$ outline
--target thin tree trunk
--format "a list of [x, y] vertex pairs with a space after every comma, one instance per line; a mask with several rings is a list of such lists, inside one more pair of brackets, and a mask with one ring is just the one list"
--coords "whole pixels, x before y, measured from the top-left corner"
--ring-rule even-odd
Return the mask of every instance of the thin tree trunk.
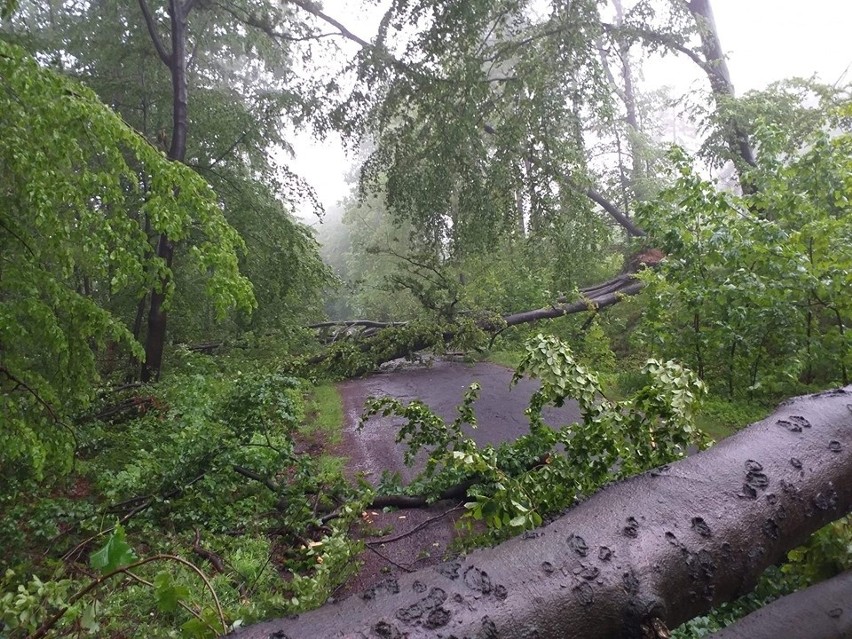
[[526, 237], [526, 227], [524, 215], [525, 211], [523, 191], [521, 186], [518, 186], [515, 190], [517, 222], [516, 220], [518, 237], [522, 239]]
[[806, 324], [806, 353], [807, 365], [805, 370], [803, 382], [808, 385], [813, 381], [814, 377], [812, 346], [813, 314], [811, 306], [812, 303], [810, 290], [807, 301]]
[[[639, 141], [641, 129], [639, 121], [631, 62], [629, 44], [622, 37], [617, 44], [621, 65], [621, 74], [623, 85], [622, 95], [625, 106], [625, 121], [627, 126], [628, 142], [629, 151], [631, 155], [632, 168], [630, 180], [630, 186], [635, 198], [640, 201], [644, 199], [644, 195], [641, 191], [644, 177], [644, 168]], [[616, 11], [616, 26], [623, 27], [623, 8], [621, 0], [612, 0]], [[625, 209], [629, 208], [625, 204]]]
[[630, 236], [637, 237], [643, 237], [646, 235], [645, 231], [636, 225], [624, 212], [620, 211], [610, 202], [594, 189], [590, 187], [585, 190], [585, 194], [593, 201], [598, 204], [618, 222], [627, 231]]
[[696, 359], [696, 370], [697, 374], [700, 379], [705, 379], [704, 360], [701, 345], [701, 320], [699, 312], [695, 311], [693, 318], [693, 327], [695, 338], [695, 345], [694, 347]]
[[848, 347], [845, 334], [845, 327], [842, 316], [837, 308], [833, 308], [842, 344], [842, 351], [840, 361], [842, 379], [844, 384], [848, 384], [849, 380], [848, 369], [846, 363], [846, 356], [848, 351]]
[[736, 338], [732, 339], [729, 355], [728, 376], [728, 387], [729, 399], [734, 397], [735, 360], [736, 350], [737, 345]]
[[[154, 20], [145, 0], [139, 0], [152, 41], [160, 57], [168, 67], [171, 74], [173, 109], [172, 132], [168, 156], [172, 161], [183, 162], [185, 158], [187, 134], [187, 92], [186, 59], [187, 16], [191, 7], [191, 0], [183, 3], [179, 0], [169, 0], [168, 10], [170, 19], [171, 53], [166, 51], [159, 37]], [[146, 359], [141, 368], [141, 380], [145, 382], [159, 379], [164, 348], [166, 340], [167, 314], [163, 307], [170, 282], [170, 275], [165, 275], [157, 287], [151, 289], [145, 350]], [[171, 269], [174, 253], [174, 246], [167, 234], [161, 233], [157, 242], [156, 253], [164, 262], [167, 268]]]

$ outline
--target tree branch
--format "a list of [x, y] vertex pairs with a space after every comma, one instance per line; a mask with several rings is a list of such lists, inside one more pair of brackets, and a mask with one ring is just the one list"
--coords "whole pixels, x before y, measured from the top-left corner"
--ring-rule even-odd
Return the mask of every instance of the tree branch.
[[628, 36], [633, 36], [648, 43], [657, 44], [664, 46], [681, 53], [688, 57], [708, 75], [718, 76], [717, 71], [698, 53], [677, 40], [674, 35], [644, 29], [633, 26], [619, 26], [607, 23], [601, 23], [601, 27], [609, 34], [616, 34], [621, 33]]
[[621, 301], [626, 297], [638, 294], [644, 287], [644, 283], [637, 280], [626, 280], [619, 284], [615, 289], [605, 294], [589, 298], [584, 297], [571, 303], [555, 305], [538, 309], [520, 312], [502, 316], [508, 327], [544, 319], [550, 319], [581, 312], [598, 310], [615, 304]]
[[337, 20], [326, 14], [321, 10], [320, 6], [308, 0], [287, 0], [292, 3], [337, 29], [342, 36], [358, 44], [363, 48], [376, 49], [375, 45], [370, 43], [356, 35]]
[[322, 11], [319, 5], [309, 0], [286, 0], [337, 29], [340, 35], [364, 48], [374, 52], [392, 66], [408, 75], [420, 78], [428, 78], [434, 81], [446, 81], [443, 79], [418, 71], [394, 56], [384, 47], [369, 42], [356, 35], [340, 22]]
[[6, 225], [2, 219], [0, 219], [0, 228], [2, 228], [15, 238], [27, 251], [31, 257], [35, 258], [36, 256], [33, 250], [25, 240], [7, 225]]
[[608, 213], [632, 236], [637, 237], [642, 237], [646, 236], [646, 232], [639, 227], [612, 203], [601, 194], [589, 186], [584, 192], [587, 196], [600, 206]]
[[280, 489], [271, 479], [262, 476], [255, 472], [241, 466], [235, 464], [232, 467], [234, 471], [243, 476], [249, 478], [262, 484], [277, 495]]
[[239, 14], [234, 7], [228, 4], [223, 4], [215, 1], [212, 5], [230, 15], [236, 20], [247, 26], [257, 29], [262, 32], [274, 41], [297, 42], [316, 40], [328, 37], [333, 37], [341, 35], [337, 32], [323, 33], [306, 36], [295, 36], [275, 30], [272, 25], [250, 13], [240, 12]]
[[42, 405], [54, 422], [62, 424], [62, 421], [52, 406], [35, 390], [22, 380], [13, 375], [7, 368], [0, 366], [0, 374], [4, 375], [7, 379], [15, 384], [13, 391], [21, 388], [31, 395], [38, 403]]
[[63, 606], [44, 622], [39, 627], [28, 639], [42, 639], [50, 630], [64, 615], [70, 607], [89, 593], [96, 590], [113, 577], [122, 574], [130, 574], [130, 570], [152, 562], [166, 560], [175, 562], [188, 568], [198, 575], [211, 595], [214, 602], [216, 611], [223, 630], [227, 630], [228, 627], [220, 601], [216, 592], [206, 575], [196, 566], [190, 562], [180, 557], [166, 554], [158, 554], [132, 563], [109, 572], [96, 579], [79, 591], [69, 597], [65, 605]]
[[413, 528], [403, 533], [390, 537], [383, 537], [366, 542], [366, 546], [377, 545], [383, 545], [395, 542], [401, 540], [410, 536], [434, 522], [444, 518], [451, 513], [459, 511], [463, 508], [463, 504], [459, 504], [437, 515], [428, 518]]
[[161, 60], [167, 67], [171, 68], [172, 64], [172, 56], [166, 50], [161, 39], [154, 19], [146, 0], [138, 0], [139, 5], [144, 17], [148, 32], [155, 47], [157, 53]]
[[[73, 427], [64, 421], [49, 402], [42, 397], [39, 392], [32, 388], [22, 380], [13, 375], [7, 368], [0, 366], [0, 374], [4, 375], [7, 379], [15, 384], [12, 393], [19, 388], [21, 388], [28, 393], [43, 407], [50, 417], [53, 422], [68, 432], [69, 435], [73, 442], [75, 454], [79, 447], [79, 440]], [[76, 456], [72, 464], [76, 469]]]
[[[492, 335], [500, 334], [507, 327], [529, 322], [589, 311], [597, 311], [622, 301], [625, 297], [638, 294], [645, 285], [642, 281], [636, 279], [630, 271], [603, 283], [580, 290], [580, 299], [567, 303], [562, 297], [557, 304], [543, 308], [502, 315], [502, 322], [494, 322], [494, 318], [485, 318], [477, 322], [479, 328]], [[444, 327], [440, 335], [413, 335], [399, 343], [389, 345], [377, 339], [375, 334], [394, 327], [367, 329], [371, 335], [363, 335], [354, 342], [360, 351], [369, 355], [358, 370], [352, 371], [352, 375], [369, 373], [376, 366], [388, 361], [409, 355], [423, 349], [431, 347], [442, 340], [447, 343], [456, 336], [457, 327], [449, 322]], [[307, 363], [314, 366], [330, 366], [338, 355], [332, 350], [312, 356]], [[628, 267], [633, 272], [643, 265], [654, 266], [663, 256], [659, 251], [649, 251], [649, 260], [642, 259]], [[369, 320], [355, 320], [357, 324]]]
[[[646, 232], [629, 219], [621, 210], [608, 200], [600, 193], [591, 187], [583, 189], [569, 180], [569, 185], [573, 188], [582, 192], [599, 205], [629, 233], [632, 237], [642, 237], [646, 236]], [[496, 135], [497, 131], [491, 124], [484, 127], [485, 132], [492, 135]]]
[[339, 321], [329, 321], [317, 323], [308, 326], [307, 328], [315, 329], [339, 327], [353, 327], [376, 328], [386, 328], [405, 325], [409, 322], [402, 321], [398, 322], [384, 322], [369, 320], [343, 320]]

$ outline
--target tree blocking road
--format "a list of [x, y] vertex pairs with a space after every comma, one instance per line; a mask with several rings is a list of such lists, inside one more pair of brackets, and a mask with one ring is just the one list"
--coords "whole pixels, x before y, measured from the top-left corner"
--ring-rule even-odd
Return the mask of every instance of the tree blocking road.
[[608, 487], [544, 527], [459, 560], [383, 582], [361, 594], [293, 618], [275, 620], [246, 628], [233, 635], [241, 639], [374, 638], [378, 639], [436, 637], [463, 639], [665, 637], [666, 630], [750, 591], [761, 573], [820, 527], [852, 511], [852, 386], [786, 401], [773, 414], [705, 452]]

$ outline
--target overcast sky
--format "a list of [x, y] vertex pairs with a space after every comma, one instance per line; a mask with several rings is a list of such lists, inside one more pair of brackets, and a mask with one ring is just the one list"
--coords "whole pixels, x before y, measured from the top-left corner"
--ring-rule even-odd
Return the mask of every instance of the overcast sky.
[[[761, 89], [770, 83], [784, 78], [817, 74], [822, 81], [834, 84], [846, 72], [845, 81], [852, 81], [852, 35], [852, 1], [842, 0], [711, 0], [722, 45], [727, 53], [730, 70], [738, 95], [753, 89]], [[318, 143], [303, 135], [295, 144], [296, 158], [292, 167], [313, 185], [327, 210], [348, 194], [345, 176], [351, 169], [351, 161], [347, 159], [338, 141], [333, 139]], [[672, 85], [679, 91], [686, 91], [694, 83], [703, 87], [706, 79], [694, 64], [682, 57], [676, 60], [670, 56], [664, 62], [645, 64], [645, 88], [652, 88], [666, 84]], [[370, 39], [374, 31], [375, 18], [352, 11], [355, 4], [350, 0], [326, 0], [324, 6], [327, 13], [339, 19], [359, 36]]]

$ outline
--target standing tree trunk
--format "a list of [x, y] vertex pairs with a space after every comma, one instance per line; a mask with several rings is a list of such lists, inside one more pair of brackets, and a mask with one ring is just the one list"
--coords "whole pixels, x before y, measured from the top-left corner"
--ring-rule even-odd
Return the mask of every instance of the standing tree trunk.
[[[727, 63], [721, 45], [712, 10], [709, 0], [689, 0], [687, 6], [696, 21], [702, 45], [702, 52], [707, 63], [705, 67], [718, 110], [724, 110], [726, 101], [734, 98], [735, 94]], [[729, 116], [726, 135], [733, 159], [740, 173], [745, 169], [755, 166], [755, 156], [746, 131], [739, 122]], [[743, 182], [741, 174], [740, 179], [744, 192], [753, 190], [751, 186]]]
[[668, 629], [752, 590], [760, 574], [820, 527], [852, 511], [852, 386], [784, 402], [771, 416], [697, 455], [605, 488], [548, 525], [490, 549], [475, 551], [465, 558], [379, 583], [360, 595], [299, 616], [267, 622], [235, 633], [241, 639], [284, 637], [289, 639], [334, 638], [535, 637], [539, 639], [593, 639], [665, 637]]
[[[640, 142], [641, 130], [639, 120], [630, 54], [630, 45], [626, 39], [622, 38], [616, 43], [621, 64], [621, 75], [624, 89], [620, 93], [625, 105], [625, 122], [627, 126], [628, 146], [631, 156], [632, 169], [629, 183], [634, 197], [638, 202], [645, 199], [642, 190], [642, 184], [645, 174]], [[612, 0], [616, 13], [616, 25], [621, 28], [624, 22], [623, 15], [623, 8], [621, 0]], [[625, 211], [629, 208], [625, 203]]]
[[[187, 135], [187, 18], [195, 0], [169, 0], [168, 9], [170, 28], [171, 52], [166, 50], [160, 37], [157, 26], [146, 0], [138, 0], [149, 34], [160, 58], [169, 69], [171, 74], [173, 109], [172, 132], [168, 155], [169, 159], [181, 163], [185, 159]], [[145, 346], [146, 358], [141, 370], [141, 380], [145, 382], [159, 379], [166, 336], [167, 314], [163, 307], [170, 282], [170, 275], [166, 274], [151, 291], [147, 333]], [[164, 232], [158, 238], [156, 249], [157, 256], [163, 261], [170, 273], [174, 254], [174, 244]]]

